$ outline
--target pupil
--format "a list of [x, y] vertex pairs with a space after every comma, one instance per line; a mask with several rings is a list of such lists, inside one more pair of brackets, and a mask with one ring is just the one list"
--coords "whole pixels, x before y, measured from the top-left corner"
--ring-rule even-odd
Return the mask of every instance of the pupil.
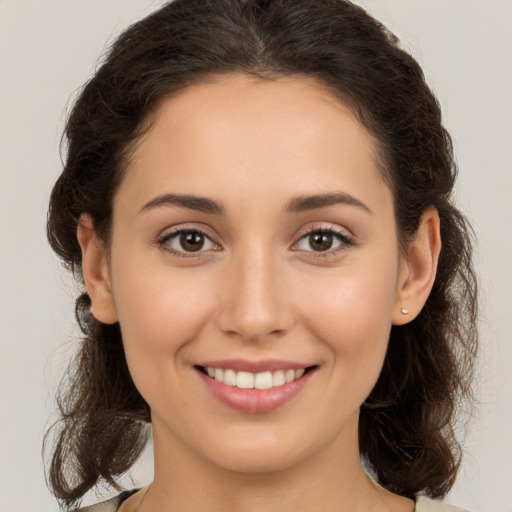
[[187, 233], [183, 233], [180, 238], [180, 242], [183, 248], [188, 251], [193, 252], [197, 252], [203, 247], [204, 243], [204, 237], [202, 234], [194, 232], [189, 232]]
[[325, 233], [315, 233], [310, 235], [310, 242], [311, 246], [314, 250], [321, 251], [325, 251], [331, 248], [333, 240], [331, 234]]

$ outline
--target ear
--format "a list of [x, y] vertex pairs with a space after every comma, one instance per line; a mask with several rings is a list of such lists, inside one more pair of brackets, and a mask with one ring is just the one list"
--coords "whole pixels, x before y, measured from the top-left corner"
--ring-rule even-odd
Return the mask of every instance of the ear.
[[107, 263], [107, 258], [104, 246], [99, 240], [95, 231], [92, 220], [89, 215], [82, 214], [79, 220], [77, 231], [77, 236], [82, 252], [82, 267], [85, 285], [87, 291], [92, 303], [91, 310], [94, 317], [101, 322], [107, 324], [112, 324], [118, 321], [117, 313], [115, 309], [111, 288], [109, 271]]
[[441, 249], [440, 222], [438, 211], [431, 205], [423, 213], [419, 228], [415, 237], [409, 244], [406, 255], [402, 258], [398, 281], [397, 294], [394, 307], [392, 321], [393, 325], [403, 325], [414, 319], [420, 312], [426, 302], [434, 283]]

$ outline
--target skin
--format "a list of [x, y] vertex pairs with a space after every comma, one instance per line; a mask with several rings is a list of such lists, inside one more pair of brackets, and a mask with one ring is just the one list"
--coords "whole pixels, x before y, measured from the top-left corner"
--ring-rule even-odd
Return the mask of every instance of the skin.
[[[262, 81], [242, 75], [231, 75], [188, 88], [160, 105], [150, 129], [138, 145], [114, 200], [111, 247], [102, 247], [87, 216], [82, 217], [77, 233], [83, 252], [83, 270], [95, 317], [104, 323], [120, 322], [128, 365], [135, 384], [151, 408], [156, 472], [152, 486], [126, 501], [120, 511], [302, 511], [412, 511], [413, 501], [389, 493], [372, 482], [362, 470], [358, 449], [358, 410], [379, 377], [392, 324], [407, 323], [420, 312], [433, 283], [440, 248], [439, 219], [434, 208], [425, 212], [417, 236], [404, 254], [398, 247], [392, 195], [377, 167], [372, 137], [347, 108], [310, 79], [296, 78]], [[231, 409], [213, 398], [193, 367], [198, 362], [232, 358], [255, 360], [277, 358], [319, 366], [302, 391], [284, 406], [261, 415]], [[223, 206], [223, 216], [167, 203], [144, 207], [164, 194], [186, 194], [210, 198]], [[334, 192], [351, 196], [364, 205], [333, 204], [297, 212], [285, 211], [293, 198]], [[199, 229], [209, 235], [201, 252], [187, 253], [176, 238], [161, 239], [177, 228]], [[310, 243], [309, 230], [332, 229], [351, 239], [351, 244], [333, 237], [331, 248], [320, 251]]]

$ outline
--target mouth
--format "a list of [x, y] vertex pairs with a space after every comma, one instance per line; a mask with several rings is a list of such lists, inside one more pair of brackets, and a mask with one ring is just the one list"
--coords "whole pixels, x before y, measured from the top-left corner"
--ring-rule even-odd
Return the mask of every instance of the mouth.
[[240, 371], [230, 368], [218, 368], [211, 366], [196, 366], [197, 369], [212, 379], [227, 386], [235, 387], [241, 389], [252, 389], [263, 390], [280, 387], [293, 382], [299, 379], [309, 372], [315, 369], [318, 366], [314, 365], [309, 367], [294, 369], [280, 369], [273, 371], [267, 371], [255, 373], [244, 371]]
[[319, 367], [318, 365], [307, 366], [298, 364], [285, 363], [278, 366], [278, 362], [251, 363], [232, 360], [193, 366], [198, 375], [212, 395], [221, 403], [240, 412], [254, 414], [271, 412], [283, 406], [299, 395]]

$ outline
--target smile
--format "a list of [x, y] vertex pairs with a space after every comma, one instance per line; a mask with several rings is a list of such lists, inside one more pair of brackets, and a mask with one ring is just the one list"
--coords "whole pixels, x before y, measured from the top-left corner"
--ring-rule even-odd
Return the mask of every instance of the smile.
[[241, 360], [225, 360], [223, 361], [214, 361], [195, 366], [197, 373], [209, 391], [217, 400], [231, 408], [241, 412], [254, 414], [268, 413], [281, 407], [294, 399], [301, 392], [318, 369], [318, 365], [308, 366], [279, 360], [252, 362]]
[[294, 369], [285, 370], [269, 371], [254, 373], [243, 371], [236, 371], [233, 369], [226, 369], [207, 367], [203, 369], [209, 377], [228, 386], [232, 386], [242, 389], [259, 389], [261, 390], [279, 387], [292, 382], [303, 376], [306, 370], [303, 368], [294, 370]]

